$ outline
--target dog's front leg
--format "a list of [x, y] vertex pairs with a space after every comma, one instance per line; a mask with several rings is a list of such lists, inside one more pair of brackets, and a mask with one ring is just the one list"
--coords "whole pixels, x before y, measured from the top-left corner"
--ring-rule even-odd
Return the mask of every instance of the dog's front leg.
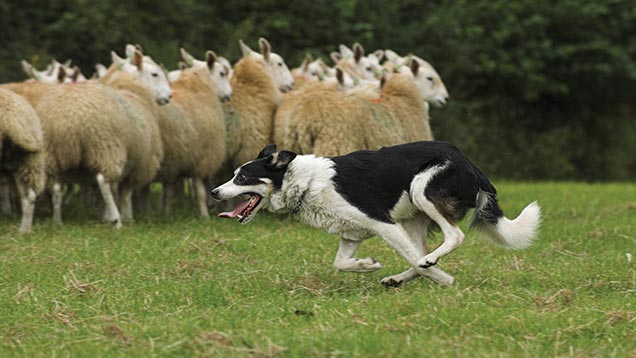
[[354, 241], [341, 238], [337, 254], [333, 264], [336, 269], [347, 272], [372, 272], [381, 269], [382, 267], [381, 263], [370, 257], [362, 259], [353, 258], [359, 247], [362, 241]]

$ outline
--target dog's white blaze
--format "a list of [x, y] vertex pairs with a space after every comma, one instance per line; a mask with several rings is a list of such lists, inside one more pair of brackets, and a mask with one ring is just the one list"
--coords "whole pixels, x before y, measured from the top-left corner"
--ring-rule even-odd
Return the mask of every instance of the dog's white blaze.
[[217, 188], [219, 199], [224, 200], [229, 199], [245, 193], [252, 192], [262, 196], [267, 194], [264, 193], [264, 189], [270, 185], [265, 184], [244, 186], [242, 185], [237, 185], [233, 182], [234, 178], [222, 185]]

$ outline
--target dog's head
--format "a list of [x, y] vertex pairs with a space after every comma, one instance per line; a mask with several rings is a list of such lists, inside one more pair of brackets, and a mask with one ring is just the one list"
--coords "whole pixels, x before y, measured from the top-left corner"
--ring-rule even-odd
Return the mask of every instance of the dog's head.
[[212, 190], [212, 196], [217, 200], [227, 200], [239, 196], [244, 200], [240, 201], [232, 211], [220, 213], [218, 217], [231, 218], [237, 218], [241, 223], [246, 224], [262, 208], [268, 205], [272, 193], [279, 190], [282, 186], [284, 176], [291, 161], [295, 158], [297, 154], [289, 151], [277, 151], [276, 144], [270, 144], [261, 151], [256, 159], [243, 165], [236, 170], [232, 179], [224, 184]]

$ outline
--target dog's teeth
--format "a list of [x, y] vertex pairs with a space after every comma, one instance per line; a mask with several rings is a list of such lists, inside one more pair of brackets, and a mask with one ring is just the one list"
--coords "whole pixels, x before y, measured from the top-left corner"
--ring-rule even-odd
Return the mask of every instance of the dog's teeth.
[[239, 215], [241, 214], [237, 215], [237, 216], [239, 220], [243, 219], [243, 215]]

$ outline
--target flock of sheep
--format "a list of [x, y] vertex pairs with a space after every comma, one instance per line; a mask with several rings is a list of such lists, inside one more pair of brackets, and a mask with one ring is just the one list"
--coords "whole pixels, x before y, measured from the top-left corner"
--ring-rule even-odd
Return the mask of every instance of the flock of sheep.
[[118, 226], [133, 219], [133, 199], [148, 206], [149, 185], [154, 182], [162, 183], [162, 211], [168, 214], [172, 199], [187, 177], [201, 216], [208, 217], [207, 187], [215, 181], [225, 181], [234, 168], [252, 159], [267, 144], [273, 142], [298, 153], [330, 156], [417, 140], [432, 140], [428, 117], [429, 105], [443, 106], [449, 97], [438, 74], [429, 63], [414, 55], [402, 57], [389, 50], [365, 54], [361, 45], [355, 43], [352, 49], [343, 45], [330, 55], [336, 65], [331, 67], [308, 56], [301, 66], [290, 71], [281, 56], [273, 53], [267, 40], [261, 38], [256, 52], [240, 41], [243, 57], [232, 67], [227, 60], [209, 51], [199, 61], [182, 49], [183, 62], [176, 71], [168, 72], [143, 53], [139, 46], [127, 45], [125, 58], [111, 52], [113, 63], [108, 67], [97, 65], [95, 78], [87, 80], [78, 69], [54, 61], [45, 71], [38, 71], [23, 60], [23, 68], [32, 78], [26, 81], [0, 85], [0, 213], [9, 214], [19, 206], [22, 214], [20, 232], [31, 231], [36, 198], [46, 192], [50, 198], [54, 222], [61, 222], [64, 196], [73, 192], [75, 183], [88, 192], [95, 187], [104, 204], [103, 220]]

